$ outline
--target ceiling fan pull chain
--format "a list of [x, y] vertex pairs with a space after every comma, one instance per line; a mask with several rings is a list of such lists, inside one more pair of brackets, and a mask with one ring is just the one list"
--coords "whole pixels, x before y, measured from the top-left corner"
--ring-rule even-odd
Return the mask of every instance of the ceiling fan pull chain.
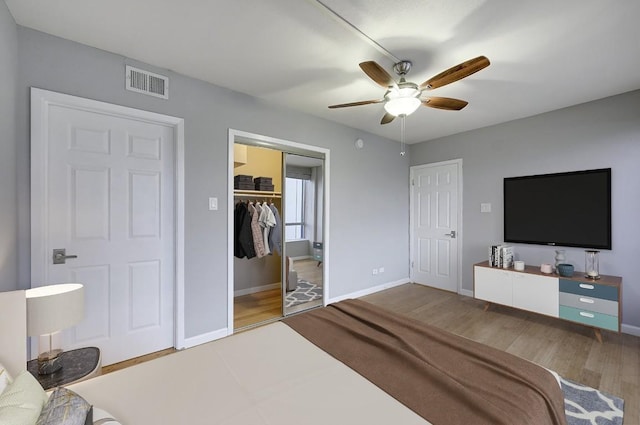
[[401, 149], [400, 154], [401, 156], [405, 156], [406, 152], [405, 145], [405, 125], [406, 115], [402, 114], [404, 115], [401, 115]]

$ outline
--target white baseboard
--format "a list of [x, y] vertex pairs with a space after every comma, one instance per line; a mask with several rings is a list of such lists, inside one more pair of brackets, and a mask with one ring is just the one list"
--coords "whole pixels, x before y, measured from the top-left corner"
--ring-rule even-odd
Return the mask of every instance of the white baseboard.
[[358, 291], [332, 298], [327, 301], [327, 303], [332, 303], [340, 301], [347, 299], [357, 298], [372, 294], [383, 290], [388, 289], [408, 283], [410, 283], [410, 278], [405, 278], [400, 280], [392, 282], [384, 283], [384, 284]]
[[175, 348], [179, 349], [185, 349], [189, 348], [209, 342], [228, 336], [229, 332], [228, 328], [223, 328], [218, 330], [210, 332], [193, 337], [185, 338], [184, 342], [184, 346]]
[[309, 259], [313, 259], [314, 258], [310, 255], [304, 255], [306, 256], [290, 257], [292, 261], [305, 260]]
[[253, 287], [234, 291], [234, 297], [242, 296], [264, 291], [280, 288], [281, 287], [281, 283], [280, 282], [272, 284]]
[[622, 323], [621, 328], [622, 333], [628, 334], [640, 337], [640, 327], [631, 325], [623, 324]]
[[474, 293], [473, 290], [461, 289], [459, 292], [460, 295], [468, 296], [473, 298], [474, 297]]

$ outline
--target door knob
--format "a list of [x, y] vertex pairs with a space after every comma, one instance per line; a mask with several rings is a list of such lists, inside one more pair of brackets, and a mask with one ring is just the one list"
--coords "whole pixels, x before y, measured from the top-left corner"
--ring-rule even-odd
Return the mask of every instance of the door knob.
[[446, 236], [450, 236], [452, 238], [456, 238], [456, 232], [457, 231], [453, 230], [449, 233], [444, 235]]
[[66, 259], [71, 259], [79, 257], [76, 255], [66, 255], [66, 250], [67, 249], [64, 248], [60, 249], [53, 249], [53, 264], [66, 264]]

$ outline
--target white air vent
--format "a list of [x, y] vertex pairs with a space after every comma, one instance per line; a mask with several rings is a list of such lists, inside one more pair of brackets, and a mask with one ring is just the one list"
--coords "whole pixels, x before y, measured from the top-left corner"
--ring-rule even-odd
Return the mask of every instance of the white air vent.
[[132, 91], [166, 99], [168, 99], [168, 86], [169, 82], [168, 77], [157, 74], [126, 65], [126, 89]]

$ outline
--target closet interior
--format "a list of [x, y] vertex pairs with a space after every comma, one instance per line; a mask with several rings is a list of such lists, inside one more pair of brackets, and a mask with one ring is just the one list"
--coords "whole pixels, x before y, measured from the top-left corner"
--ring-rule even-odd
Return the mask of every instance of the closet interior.
[[289, 153], [275, 147], [265, 147], [234, 143], [234, 206], [233, 223], [234, 245], [234, 331], [281, 318], [286, 315], [323, 305], [323, 189], [324, 159]]

